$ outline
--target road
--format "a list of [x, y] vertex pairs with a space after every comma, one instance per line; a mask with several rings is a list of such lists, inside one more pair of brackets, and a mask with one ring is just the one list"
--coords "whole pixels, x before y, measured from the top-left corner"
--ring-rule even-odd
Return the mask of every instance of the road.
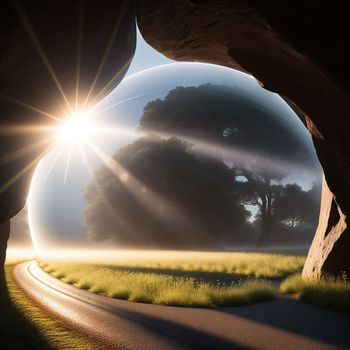
[[101, 349], [164, 350], [196, 349], [205, 350], [238, 349], [301, 350], [350, 349], [350, 317], [342, 314], [329, 311], [288, 298], [279, 297], [275, 300], [242, 307], [211, 308], [197, 308], [171, 307], [138, 303], [113, 299], [89, 292], [64, 283], [46, 273], [34, 262], [25, 262], [14, 267], [13, 274], [16, 282], [28, 296], [73, 327], [101, 342]]

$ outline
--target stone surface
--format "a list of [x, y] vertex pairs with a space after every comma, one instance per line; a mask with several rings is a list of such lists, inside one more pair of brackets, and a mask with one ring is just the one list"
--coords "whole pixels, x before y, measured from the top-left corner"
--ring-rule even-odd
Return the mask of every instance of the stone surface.
[[[322, 216], [329, 211], [335, 198], [341, 215], [337, 224], [320, 226], [315, 241], [322, 240], [323, 254], [319, 252], [319, 246], [316, 242], [312, 245], [304, 275], [308, 277], [315, 277], [320, 271], [336, 274], [346, 271], [350, 276], [350, 266], [348, 250], [350, 249], [350, 232], [346, 225], [346, 219], [350, 210], [350, 140], [348, 136], [350, 103], [349, 90], [350, 72], [346, 54], [347, 24], [345, 4], [340, 3], [289, 1], [278, 4], [273, 1], [226, 1], [186, 0], [156, 1], [138, 0], [137, 15], [139, 28], [146, 41], [156, 49], [172, 59], [210, 62], [246, 71], [254, 76], [268, 89], [276, 92], [285, 97], [298, 113], [312, 135], [315, 145], [333, 200], [323, 201]], [[321, 217], [321, 221], [329, 219]]]
[[[87, 98], [86, 106], [92, 104], [107, 94], [124, 76], [134, 53], [136, 36], [135, 32], [134, 1], [115, 1], [101, 0], [97, 2], [92, 0], [82, 1], [59, 0], [55, 1], [25, 1], [21, 2], [6, 0], [1, 3], [0, 20], [0, 225], [16, 214], [24, 205], [33, 169], [43, 153], [54, 142], [48, 133], [38, 129], [38, 126], [57, 125], [57, 121], [49, 117], [49, 114], [59, 117], [69, 114], [68, 103], [75, 108], [76, 102], [76, 87], [79, 80], [79, 94], [78, 103], [81, 107]], [[31, 127], [32, 132], [21, 132], [23, 125]]]
[[[323, 178], [321, 205], [319, 224], [303, 270], [303, 276], [306, 278], [316, 278], [326, 271], [331, 274], [341, 274], [341, 272], [344, 267], [344, 259], [340, 261], [339, 267], [334, 261], [330, 266], [327, 259], [330, 253], [334, 249], [338, 249], [339, 240], [346, 229], [346, 216], [342, 213], [341, 209], [337, 203], [334, 194], [329, 189], [324, 176]], [[344, 258], [350, 254], [345, 254]], [[350, 259], [346, 262], [350, 264]]]

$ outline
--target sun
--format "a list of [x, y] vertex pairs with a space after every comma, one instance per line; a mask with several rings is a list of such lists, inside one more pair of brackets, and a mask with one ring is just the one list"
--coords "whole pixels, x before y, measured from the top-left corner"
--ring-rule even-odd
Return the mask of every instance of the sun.
[[93, 129], [88, 117], [86, 113], [77, 113], [72, 115], [65, 121], [63, 123], [58, 129], [58, 139], [59, 143], [64, 144], [72, 145], [80, 143], [87, 140], [91, 136]]

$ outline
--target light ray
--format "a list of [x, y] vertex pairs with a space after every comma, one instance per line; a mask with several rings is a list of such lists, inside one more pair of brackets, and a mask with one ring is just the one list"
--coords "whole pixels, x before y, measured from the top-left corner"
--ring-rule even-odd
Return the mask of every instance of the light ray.
[[23, 8], [19, 1], [17, 0], [15, 3], [21, 20], [30, 37], [40, 56], [43, 62], [51, 76], [63, 99], [70, 113], [73, 113], [73, 111], [66, 96], [57, 76], [44, 51], [30, 21]]
[[79, 108], [79, 93], [80, 79], [81, 61], [81, 57], [83, 41], [84, 22], [85, 12], [85, 4], [84, 0], [80, 0], [79, 5], [79, 17], [78, 24], [79, 22], [78, 31], [78, 36], [77, 40], [78, 40], [77, 52], [76, 73], [76, 88], [75, 105], [75, 109], [76, 113], [78, 112]]
[[4, 193], [9, 187], [15, 183], [18, 179], [31, 170], [40, 159], [48, 152], [50, 148], [48, 148], [45, 150], [36, 157], [21, 170], [10, 179], [3, 184], [0, 188], [0, 194]]
[[96, 117], [109, 110], [126, 102], [136, 99], [140, 97], [146, 96], [148, 94], [140, 94], [123, 100], [116, 103], [110, 105], [106, 107], [97, 113], [92, 113], [92, 116], [95, 117]]
[[108, 126], [99, 126], [94, 128], [94, 134], [111, 135], [118, 135], [129, 136], [135, 138], [135, 137], [143, 135], [139, 132], [138, 131], [131, 128], [125, 128], [117, 126], [110, 126], [106, 125]]
[[124, 16], [126, 12], [128, 1], [123, 1], [123, 4], [121, 9], [120, 14], [117, 19], [110, 38], [105, 51], [103, 55], [99, 66], [94, 79], [90, 88], [83, 104], [83, 108], [84, 110], [88, 102], [102, 71], [104, 67], [109, 54], [111, 50], [117, 34], [120, 28], [120, 26], [124, 18]]
[[57, 131], [57, 126], [34, 125], [26, 125], [20, 124], [22, 125], [1, 125], [0, 130], [0, 134], [5, 134], [9, 135], [16, 134], [32, 134], [34, 133], [39, 134], [50, 132]]
[[96, 104], [99, 99], [105, 95], [107, 95], [107, 90], [110, 90], [110, 87], [114, 82], [130, 64], [133, 58], [132, 56], [131, 58], [126, 61], [126, 62], [117, 72], [104, 86], [104, 87], [100, 89], [100, 90], [96, 95], [94, 99], [92, 100], [91, 105], [92, 105]]
[[[199, 229], [193, 225], [191, 221], [182, 214], [179, 210], [159, 196], [154, 191], [144, 184], [131, 174], [115, 160], [102, 151], [96, 146], [90, 142], [87, 142], [88, 145], [110, 170], [121, 182], [133, 197], [138, 200], [151, 215], [162, 222], [172, 230], [175, 235], [179, 235], [179, 225], [182, 225], [186, 229], [192, 232], [196, 232]], [[183, 238], [181, 235], [179, 238]]]
[[72, 151], [72, 147], [70, 147], [68, 153], [66, 166], [65, 170], [64, 181], [64, 185], [66, 184], [66, 180], [67, 180], [68, 173], [70, 162]]
[[[305, 173], [305, 176], [313, 176], [317, 174], [315, 169], [299, 163], [286, 160], [275, 157], [272, 155], [266, 156], [266, 154], [258, 154], [256, 150], [251, 151], [227, 144], [217, 142], [177, 133], [160, 132], [156, 130], [148, 130], [148, 135], [153, 135], [163, 139], [174, 137], [187, 143], [192, 146], [195, 153], [228, 163], [232, 163], [233, 165], [246, 166], [250, 165], [261, 170], [292, 173], [300, 172], [301, 173]], [[147, 136], [147, 132], [143, 132], [143, 135]]]
[[[119, 225], [125, 229], [126, 229], [126, 227], [125, 223], [120, 220], [116, 211], [112, 209], [113, 207], [110, 203], [108, 198], [107, 198], [103, 192], [100, 187], [100, 183], [96, 181], [94, 181], [94, 185], [96, 190], [97, 190], [98, 194], [103, 200], [107, 205], [106, 208], [111, 215], [112, 215], [115, 220], [117, 220]], [[93, 177], [94, 173], [88, 161], [85, 153], [83, 149], [79, 143], [79, 150], [84, 163], [91, 177], [92, 179]], [[136, 240], [138, 238], [135, 233], [133, 236]]]
[[62, 123], [62, 119], [55, 116], [45, 111], [31, 105], [18, 99], [8, 96], [4, 94], [0, 93], [0, 98], [1, 98], [8, 101], [13, 103], [31, 110], [36, 112], [49, 118], [59, 122]]
[[21, 157], [34, 150], [41, 147], [45, 144], [49, 143], [53, 139], [50, 137], [31, 144], [21, 148], [12, 153], [8, 154], [0, 159], [0, 165], [3, 165], [16, 159]]
[[62, 145], [59, 149], [59, 150], [51, 163], [49, 168], [46, 174], [44, 179], [44, 183], [46, 182], [50, 174], [56, 163], [58, 158], [62, 155], [64, 147], [64, 145]]

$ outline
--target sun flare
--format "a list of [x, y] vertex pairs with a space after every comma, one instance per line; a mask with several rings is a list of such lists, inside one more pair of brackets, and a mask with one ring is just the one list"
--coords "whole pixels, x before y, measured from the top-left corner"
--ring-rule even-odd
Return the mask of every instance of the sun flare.
[[72, 144], [76, 144], [87, 140], [92, 133], [92, 127], [88, 117], [86, 113], [78, 113], [73, 115], [68, 119], [62, 125], [58, 130], [58, 139], [60, 143], [72, 145]]

